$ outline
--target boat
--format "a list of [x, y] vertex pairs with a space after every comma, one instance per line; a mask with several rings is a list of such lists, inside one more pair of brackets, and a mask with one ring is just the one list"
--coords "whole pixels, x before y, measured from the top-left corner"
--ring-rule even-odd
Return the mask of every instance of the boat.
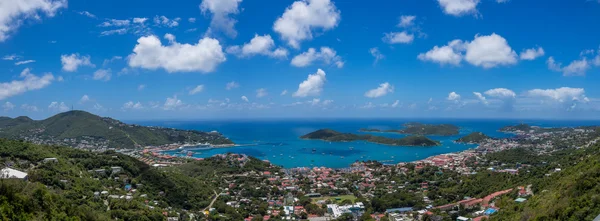
[[350, 150], [353, 150], [355, 148], [353, 147], [349, 147]]

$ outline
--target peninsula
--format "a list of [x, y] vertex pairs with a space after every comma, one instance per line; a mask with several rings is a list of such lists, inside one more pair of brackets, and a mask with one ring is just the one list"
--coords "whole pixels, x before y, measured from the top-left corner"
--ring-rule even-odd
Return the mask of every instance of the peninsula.
[[449, 124], [425, 124], [414, 122], [409, 123], [405, 123], [403, 129], [398, 129], [384, 130], [369, 128], [363, 128], [358, 131], [365, 132], [387, 132], [404, 134], [419, 135], [431, 135], [448, 136], [459, 135], [459, 127]]
[[460, 143], [464, 143], [477, 144], [483, 142], [488, 139], [492, 139], [491, 138], [481, 132], [474, 132], [467, 135], [456, 140], [456, 142]]
[[337, 142], [344, 142], [364, 140], [365, 141], [380, 144], [396, 146], [439, 146], [441, 142], [432, 140], [424, 136], [414, 135], [401, 138], [398, 139], [379, 136], [367, 135], [360, 135], [348, 133], [343, 133], [329, 129], [321, 129], [302, 136], [299, 138], [306, 139], [317, 139], [326, 141]]

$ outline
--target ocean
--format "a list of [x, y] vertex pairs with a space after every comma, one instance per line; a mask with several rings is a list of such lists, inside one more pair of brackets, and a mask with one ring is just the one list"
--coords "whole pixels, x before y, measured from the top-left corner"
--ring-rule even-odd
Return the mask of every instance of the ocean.
[[[452, 141], [475, 131], [482, 132], [491, 137], [502, 138], [513, 135], [497, 131], [501, 127], [523, 123], [544, 127], [567, 127], [600, 125], [600, 121], [524, 120], [428, 119], [378, 119], [374, 120], [362, 119], [316, 120], [297, 119], [293, 120], [225, 120], [187, 121], [148, 121], [128, 122], [148, 126], [158, 126], [174, 128], [207, 131], [217, 130], [240, 146], [228, 148], [199, 148], [192, 150], [194, 157], [206, 158], [215, 155], [229, 152], [250, 155], [270, 162], [285, 168], [323, 166], [333, 168], [340, 168], [347, 167], [356, 161], [375, 160], [385, 163], [391, 163], [407, 162], [424, 159], [431, 156], [447, 153], [457, 152], [476, 147], [476, 145], [458, 144]], [[357, 131], [361, 128], [398, 129], [406, 122], [417, 122], [429, 124], [452, 124], [460, 127], [460, 134], [455, 136], [427, 136], [432, 139], [441, 141], [442, 146], [429, 147], [388, 146], [359, 141], [355, 142], [329, 142], [318, 140], [305, 140], [298, 138], [303, 135], [319, 129], [327, 128], [343, 132], [356, 133], [367, 133]], [[380, 136], [399, 138], [407, 135], [391, 133], [371, 133]], [[183, 155], [178, 151], [165, 151], [172, 155]]]

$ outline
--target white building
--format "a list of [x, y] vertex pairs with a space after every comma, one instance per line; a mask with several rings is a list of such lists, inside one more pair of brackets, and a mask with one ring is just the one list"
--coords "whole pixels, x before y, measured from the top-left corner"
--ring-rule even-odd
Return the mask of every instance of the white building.
[[347, 213], [351, 213], [354, 211], [359, 212], [363, 212], [365, 208], [363, 203], [361, 202], [357, 202], [356, 204], [340, 206], [336, 204], [329, 204], [327, 205], [328, 211], [331, 215], [332, 214], [334, 218], [339, 218], [342, 214]]
[[28, 174], [24, 172], [20, 171], [10, 168], [6, 167], [0, 171], [0, 179], [8, 179], [12, 178], [21, 179], [26, 179]]

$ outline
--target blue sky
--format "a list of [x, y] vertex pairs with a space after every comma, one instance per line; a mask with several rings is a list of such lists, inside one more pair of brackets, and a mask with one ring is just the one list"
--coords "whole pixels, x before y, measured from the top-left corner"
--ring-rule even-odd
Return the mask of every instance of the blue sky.
[[23, 0], [7, 2], [0, 9], [0, 100], [2, 115], [44, 118], [72, 107], [120, 119], [302, 118], [358, 117], [363, 118], [392, 117], [523, 118], [598, 118], [600, 109], [600, 31], [596, 26], [600, 18], [600, 2], [585, 0], [549, 0], [543, 2], [527, 0], [374, 0], [367, 3], [349, 0], [301, 0], [257, 1], [253, 0], [141, 1], [112, 1]]

